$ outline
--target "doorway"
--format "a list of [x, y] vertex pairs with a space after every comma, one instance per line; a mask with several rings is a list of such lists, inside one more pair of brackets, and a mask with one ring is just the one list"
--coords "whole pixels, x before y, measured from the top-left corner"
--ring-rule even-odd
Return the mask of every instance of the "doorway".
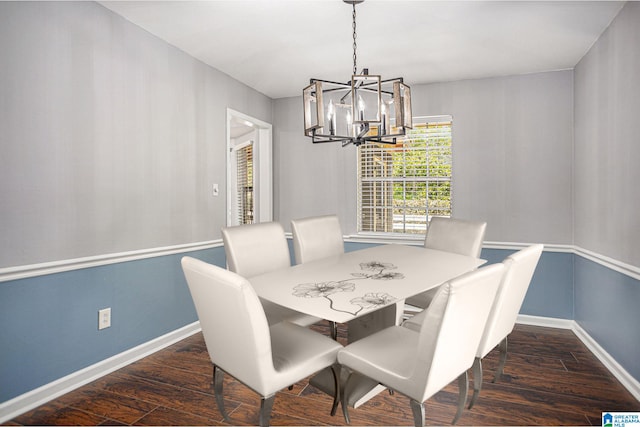
[[272, 125], [237, 111], [227, 108], [227, 226], [272, 221], [273, 215], [272, 187], [273, 183], [272, 172]]

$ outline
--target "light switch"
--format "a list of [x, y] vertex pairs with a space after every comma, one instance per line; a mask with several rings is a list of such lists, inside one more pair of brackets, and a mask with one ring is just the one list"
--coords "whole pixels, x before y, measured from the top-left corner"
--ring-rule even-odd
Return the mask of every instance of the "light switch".
[[212, 190], [213, 196], [218, 196], [219, 194], [219, 185], [216, 183], [213, 184], [213, 188]]

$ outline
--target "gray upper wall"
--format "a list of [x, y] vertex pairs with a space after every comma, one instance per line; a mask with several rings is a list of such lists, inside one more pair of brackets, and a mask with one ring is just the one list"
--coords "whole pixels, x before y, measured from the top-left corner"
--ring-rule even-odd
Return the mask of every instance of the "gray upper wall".
[[628, 2], [610, 26], [575, 68], [575, 159], [574, 172], [575, 192], [575, 245], [635, 266], [640, 266], [640, 2]]
[[[0, 268], [209, 240], [220, 237], [219, 231], [225, 222], [226, 108], [232, 108], [267, 122], [272, 122], [272, 100], [193, 58], [94, 2], [0, 2], [0, 108]], [[210, 190], [212, 183], [220, 183], [221, 195], [213, 199]]]
[[[456, 217], [488, 221], [486, 240], [504, 242], [534, 242], [564, 244], [572, 244], [572, 154], [573, 132], [573, 71], [554, 72], [424, 85], [412, 85], [413, 116], [424, 116], [450, 114], [453, 118], [453, 212]], [[274, 100], [275, 159], [276, 217], [287, 227], [291, 219], [316, 214], [336, 212], [340, 215], [344, 233], [356, 233], [356, 149], [351, 146], [342, 149], [339, 144], [313, 144], [302, 132], [301, 98]]]
[[[291, 98], [274, 101], [176, 49], [93, 2], [0, 2], [0, 106], [0, 268], [13, 266], [216, 239], [225, 217], [225, 114], [228, 107], [274, 124], [274, 217], [287, 228], [291, 218], [337, 212], [346, 234], [356, 232], [356, 163], [354, 147], [342, 148], [337, 144], [314, 145], [302, 135], [301, 99]], [[573, 244], [633, 265], [640, 265], [638, 210], [640, 104], [639, 3], [629, 2], [575, 70], [426, 85], [412, 85], [415, 116], [452, 114], [454, 122], [454, 215], [488, 220], [487, 241]], [[221, 196], [212, 198], [208, 190], [213, 182], [221, 183]], [[573, 150], [575, 113], [575, 158]]]

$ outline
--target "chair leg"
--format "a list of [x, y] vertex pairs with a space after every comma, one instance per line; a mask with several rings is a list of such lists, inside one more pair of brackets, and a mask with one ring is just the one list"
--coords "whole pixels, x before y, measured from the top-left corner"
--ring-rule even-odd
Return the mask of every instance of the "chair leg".
[[223, 382], [224, 372], [214, 364], [213, 369], [213, 379], [214, 393], [216, 401], [218, 408], [222, 415], [226, 423], [230, 421], [224, 407], [223, 388]]
[[453, 425], [455, 425], [460, 417], [464, 409], [466, 402], [468, 391], [468, 374], [466, 370], [465, 372], [458, 377], [459, 394], [458, 401], [458, 405], [456, 414], [452, 422]]
[[331, 417], [335, 415], [339, 404], [341, 399], [341, 388], [342, 386], [340, 382], [340, 371], [341, 367], [339, 364], [335, 364], [331, 367], [334, 379], [334, 398], [331, 411]]
[[476, 357], [474, 361], [473, 368], [473, 387], [474, 391], [468, 407], [468, 409], [471, 409], [475, 403], [479, 395], [480, 391], [482, 387], [483, 377], [482, 361], [480, 357]]
[[411, 398], [410, 402], [414, 420], [414, 427], [425, 427], [425, 410], [423, 402], [419, 402]]
[[508, 341], [508, 337], [506, 337], [499, 343], [500, 356], [499, 365], [497, 369], [494, 377], [492, 381], [494, 383], [499, 379], [503, 372], [507, 357]]
[[350, 392], [349, 388], [352, 377], [352, 373], [349, 373], [344, 386], [341, 397], [341, 402], [344, 419], [346, 424], [350, 424], [350, 419], [348, 411], [348, 397]]
[[261, 402], [259, 419], [259, 423], [260, 427], [269, 427], [271, 414], [273, 406], [275, 399], [275, 394], [268, 397], [261, 398]]

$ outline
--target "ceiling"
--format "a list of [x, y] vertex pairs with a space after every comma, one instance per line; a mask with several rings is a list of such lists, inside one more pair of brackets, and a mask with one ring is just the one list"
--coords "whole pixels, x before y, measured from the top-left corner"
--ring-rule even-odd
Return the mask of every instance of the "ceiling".
[[[408, 85], [569, 69], [574, 67], [612, 21], [625, 3], [614, 1], [478, 1], [368, 0], [357, 6], [357, 59], [358, 71], [365, 67], [384, 78], [402, 77]], [[104, 6], [187, 53], [274, 99], [300, 95], [311, 77], [344, 82], [350, 79], [353, 69], [352, 6], [340, 0], [215, 0], [211, 1], [100, 1]]]

